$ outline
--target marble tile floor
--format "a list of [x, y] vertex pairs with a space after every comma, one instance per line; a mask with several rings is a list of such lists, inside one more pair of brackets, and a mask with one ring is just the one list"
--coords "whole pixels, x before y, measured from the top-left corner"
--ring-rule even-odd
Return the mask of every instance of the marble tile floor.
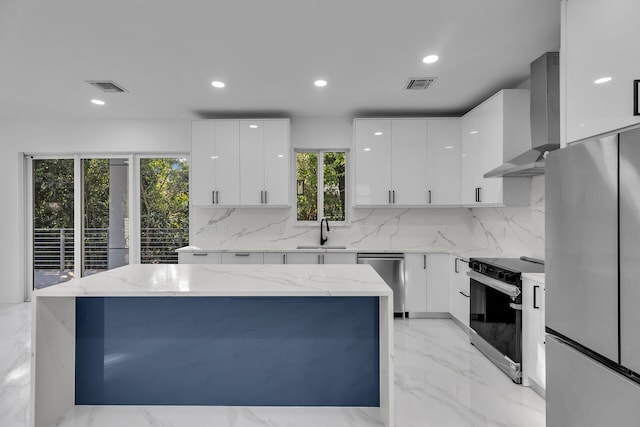
[[[514, 384], [487, 359], [469, 344], [467, 336], [450, 320], [430, 319], [397, 319], [395, 325], [395, 359], [396, 427], [543, 427], [545, 423], [545, 401], [531, 390]], [[380, 425], [378, 408], [193, 407], [94, 407], [88, 406], [71, 409], [55, 427], [97, 427], [118, 426], [139, 427], [190, 427], [194, 426], [263, 427], [372, 427]], [[0, 427], [28, 427], [30, 326], [31, 311], [29, 303], [19, 304], [0, 304], [0, 419]]]

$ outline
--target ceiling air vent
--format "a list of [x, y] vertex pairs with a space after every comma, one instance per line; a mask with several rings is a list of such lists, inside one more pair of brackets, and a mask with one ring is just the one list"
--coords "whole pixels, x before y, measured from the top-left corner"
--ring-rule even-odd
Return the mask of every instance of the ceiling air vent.
[[425, 77], [421, 78], [410, 78], [407, 82], [404, 88], [406, 90], [422, 90], [427, 89], [435, 82], [436, 78], [432, 77]]
[[91, 80], [86, 82], [95, 87], [105, 92], [110, 93], [117, 93], [128, 92], [123, 87], [112, 81], [104, 80]]

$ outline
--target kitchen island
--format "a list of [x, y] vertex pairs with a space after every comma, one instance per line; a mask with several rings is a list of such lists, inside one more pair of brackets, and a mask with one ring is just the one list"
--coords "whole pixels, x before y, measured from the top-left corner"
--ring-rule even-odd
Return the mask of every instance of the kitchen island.
[[31, 424], [37, 427], [50, 425], [76, 405], [282, 406], [379, 407], [383, 425], [393, 426], [392, 291], [369, 265], [130, 265], [33, 292]]

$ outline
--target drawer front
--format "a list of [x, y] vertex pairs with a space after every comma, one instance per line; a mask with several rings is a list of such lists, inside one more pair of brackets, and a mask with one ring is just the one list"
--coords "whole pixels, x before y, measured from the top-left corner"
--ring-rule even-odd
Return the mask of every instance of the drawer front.
[[263, 253], [245, 252], [229, 252], [227, 253], [222, 253], [221, 260], [222, 264], [263, 264]]

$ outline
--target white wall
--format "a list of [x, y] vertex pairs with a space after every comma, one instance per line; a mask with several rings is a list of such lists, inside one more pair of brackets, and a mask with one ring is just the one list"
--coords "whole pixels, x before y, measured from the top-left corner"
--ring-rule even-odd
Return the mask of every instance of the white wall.
[[24, 231], [19, 227], [22, 212], [20, 208], [22, 189], [19, 183], [21, 165], [23, 157], [20, 153], [125, 153], [188, 152], [190, 148], [190, 122], [186, 120], [175, 121], [167, 120], [68, 121], [0, 121], [0, 157], [6, 159], [0, 171], [0, 180], [3, 184], [0, 188], [0, 198], [4, 207], [0, 211], [0, 222], [3, 226], [3, 243], [0, 247], [0, 269], [3, 273], [3, 279], [0, 283], [0, 302], [18, 302], [23, 300], [24, 276], [21, 267], [24, 256], [20, 249], [24, 246]]

